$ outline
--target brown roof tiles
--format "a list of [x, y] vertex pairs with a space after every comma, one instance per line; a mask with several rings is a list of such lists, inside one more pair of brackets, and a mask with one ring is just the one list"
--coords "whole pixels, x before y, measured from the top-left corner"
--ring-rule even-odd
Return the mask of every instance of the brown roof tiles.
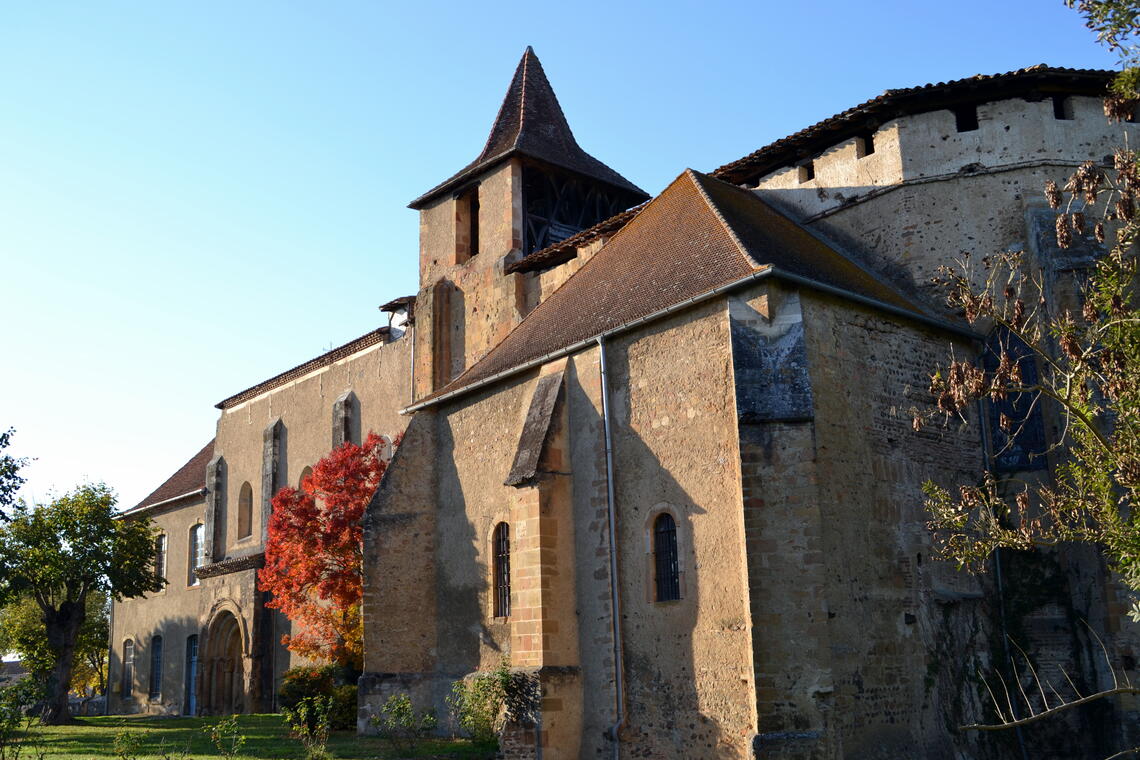
[[591, 260], [537, 307], [494, 349], [445, 387], [414, 404], [411, 408], [490, 380], [556, 352], [770, 268], [874, 300], [927, 320], [929, 316], [912, 302], [810, 233], [746, 190], [690, 170], [685, 172], [623, 227]]
[[528, 46], [517, 68], [483, 150], [475, 160], [459, 172], [410, 203], [409, 208], [419, 209], [446, 192], [457, 189], [460, 185], [514, 155], [525, 156], [576, 172], [630, 193], [641, 199], [648, 197], [646, 193], [612, 169], [588, 154], [577, 144], [553, 90], [534, 51]]
[[215, 441], [212, 439], [209, 443], [155, 490], [137, 505], [123, 514], [130, 514], [147, 507], [201, 490], [206, 487], [206, 468], [213, 455]]
[[227, 409], [268, 391], [286, 384], [315, 370], [330, 365], [359, 351], [384, 341], [390, 330], [385, 326], [369, 332], [364, 335], [247, 389], [227, 398], [214, 406], [219, 409]]
[[1014, 97], [1040, 98], [1052, 93], [1102, 95], [1114, 75], [1113, 71], [1060, 68], [1039, 65], [995, 75], [980, 75], [958, 80], [909, 88], [888, 90], [874, 98], [770, 144], [744, 157], [716, 169], [711, 175], [735, 184], [753, 181], [777, 169], [816, 154], [842, 141], [878, 128], [883, 123], [906, 115], [926, 112], [968, 103], [979, 103]]

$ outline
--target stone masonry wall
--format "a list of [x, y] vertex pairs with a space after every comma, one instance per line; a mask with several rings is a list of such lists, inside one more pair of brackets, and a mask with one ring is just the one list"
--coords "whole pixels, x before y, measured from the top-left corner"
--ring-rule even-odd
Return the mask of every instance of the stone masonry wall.
[[805, 291], [801, 295], [815, 406], [814, 445], [820, 514], [820, 542], [826, 585], [820, 590], [825, 602], [831, 657], [830, 731], [840, 756], [865, 758], [901, 756], [950, 757], [964, 749], [973, 756], [985, 756], [980, 747], [952, 746], [953, 727], [980, 715], [978, 695], [969, 684], [975, 669], [988, 667], [984, 654], [993, 632], [986, 629], [986, 608], [978, 581], [931, 557], [931, 540], [924, 526], [921, 486], [927, 478], [946, 486], [975, 481], [983, 460], [978, 427], [928, 427], [918, 434], [912, 431], [910, 408], [925, 397], [930, 371], [953, 351], [970, 355], [971, 347], [944, 334]]

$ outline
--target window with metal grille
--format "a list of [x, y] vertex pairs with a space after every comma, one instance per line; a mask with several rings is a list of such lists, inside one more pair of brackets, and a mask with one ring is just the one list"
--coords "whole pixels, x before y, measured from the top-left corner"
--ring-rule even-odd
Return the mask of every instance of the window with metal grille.
[[510, 617], [510, 549], [509, 526], [505, 523], [500, 523], [496, 526], [493, 536], [494, 602], [494, 617]]
[[676, 524], [671, 514], [663, 513], [656, 518], [654, 525], [654, 537], [653, 541], [655, 570], [656, 601], [680, 600], [679, 569]]
[[163, 652], [163, 637], [160, 635], [156, 635], [151, 638], [151, 652], [150, 673], [148, 695], [150, 699], [157, 699], [161, 696]]
[[123, 643], [122, 664], [122, 668], [120, 692], [122, 698], [128, 698], [131, 696], [134, 677], [134, 645], [132, 640], [128, 639]]
[[244, 482], [241, 487], [239, 496], [238, 515], [238, 538], [242, 539], [250, 536], [252, 532], [252, 488], [249, 482]]
[[166, 576], [166, 534], [161, 534], [155, 538], [155, 572], [156, 578], [160, 581], [164, 581]]
[[195, 570], [204, 563], [205, 556], [204, 535], [204, 525], [200, 523], [190, 528], [188, 552], [188, 570], [187, 583], [191, 586], [199, 585], [200, 581]]

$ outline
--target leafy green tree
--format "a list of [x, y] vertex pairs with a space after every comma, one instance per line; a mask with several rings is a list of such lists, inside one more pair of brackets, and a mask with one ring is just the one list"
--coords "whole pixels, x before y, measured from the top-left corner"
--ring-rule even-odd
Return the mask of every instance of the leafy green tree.
[[46, 678], [48, 696], [41, 720], [49, 725], [69, 722], [68, 699], [81, 632], [88, 615], [88, 598], [103, 593], [117, 600], [160, 590], [164, 583], [153, 570], [154, 530], [148, 519], [116, 520], [114, 494], [105, 484], [83, 485], [45, 505], [33, 507], [21, 502], [14, 508], [10, 521], [0, 526], [0, 589], [11, 598], [30, 597], [40, 609], [52, 662]]
[[14, 430], [10, 428], [4, 432], [0, 433], [0, 520], [4, 519], [3, 509], [13, 503], [16, 493], [26, 480], [19, 475], [19, 471], [28, 461], [23, 458], [17, 458], [2, 452], [9, 446]]
[[[0, 609], [0, 651], [18, 653], [24, 666], [37, 680], [46, 680], [54, 663], [54, 656], [49, 646], [41, 608], [31, 596], [24, 596]], [[73, 692], [84, 694], [90, 693], [105, 694], [109, 628], [109, 598], [105, 592], [97, 589], [87, 597], [86, 621], [81, 626], [75, 654], [75, 667], [71, 683]]]

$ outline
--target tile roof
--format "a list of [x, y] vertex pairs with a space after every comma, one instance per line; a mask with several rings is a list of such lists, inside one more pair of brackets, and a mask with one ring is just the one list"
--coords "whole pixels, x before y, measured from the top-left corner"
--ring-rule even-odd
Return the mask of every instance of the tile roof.
[[633, 194], [639, 201], [648, 197], [646, 193], [612, 169], [588, 154], [577, 144], [553, 90], [533, 49], [528, 46], [517, 68], [483, 150], [475, 160], [456, 174], [410, 203], [409, 208], [419, 209], [446, 192], [456, 189], [466, 181], [514, 155], [525, 156], [576, 172]]
[[417, 296], [413, 295], [396, 298], [380, 306], [378, 310], [387, 312], [396, 311], [405, 308], [410, 304], [414, 304]]
[[566, 262], [577, 256], [577, 249], [601, 237], [611, 235], [620, 229], [642, 210], [649, 201], [638, 205], [617, 214], [546, 248], [533, 252], [509, 265], [505, 269], [506, 273], [526, 272], [546, 269]]
[[[748, 181], [822, 151], [841, 141], [863, 134], [890, 120], [900, 116], [934, 110], [965, 102], [977, 102], [1015, 96], [1032, 96], [1055, 92], [1062, 93], [1102, 95], [1115, 71], [1059, 68], [1039, 65], [996, 75], [978, 75], [964, 79], [909, 88], [887, 90], [883, 94], [768, 145], [742, 158], [713, 170], [712, 176], [736, 184]], [[611, 217], [565, 240], [530, 254], [508, 266], [507, 273], [543, 270], [576, 258], [578, 248], [603, 235], [612, 235], [632, 218], [644, 204]]]
[[737, 184], [751, 181], [772, 171], [817, 154], [837, 143], [878, 128], [881, 124], [905, 115], [921, 113], [967, 103], [978, 103], [1014, 97], [1040, 98], [1052, 94], [1103, 95], [1115, 72], [1102, 70], [1060, 68], [1039, 64], [1028, 68], [992, 75], [978, 75], [963, 79], [902, 89], [891, 89], [874, 98], [770, 144], [744, 157], [716, 169], [712, 176]]
[[137, 505], [122, 514], [129, 514], [153, 505], [206, 488], [206, 468], [213, 455], [215, 441], [213, 439], [154, 491]]
[[369, 332], [364, 335], [247, 389], [227, 398], [214, 406], [219, 409], [227, 409], [275, 388], [282, 386], [317, 369], [328, 366], [357, 352], [382, 342], [391, 330], [386, 326]]
[[929, 315], [895, 290], [748, 191], [688, 169], [627, 223], [597, 254], [527, 316], [502, 342], [448, 385], [414, 404], [411, 408], [484, 381], [545, 356], [769, 268], [883, 302], [927, 320]]

